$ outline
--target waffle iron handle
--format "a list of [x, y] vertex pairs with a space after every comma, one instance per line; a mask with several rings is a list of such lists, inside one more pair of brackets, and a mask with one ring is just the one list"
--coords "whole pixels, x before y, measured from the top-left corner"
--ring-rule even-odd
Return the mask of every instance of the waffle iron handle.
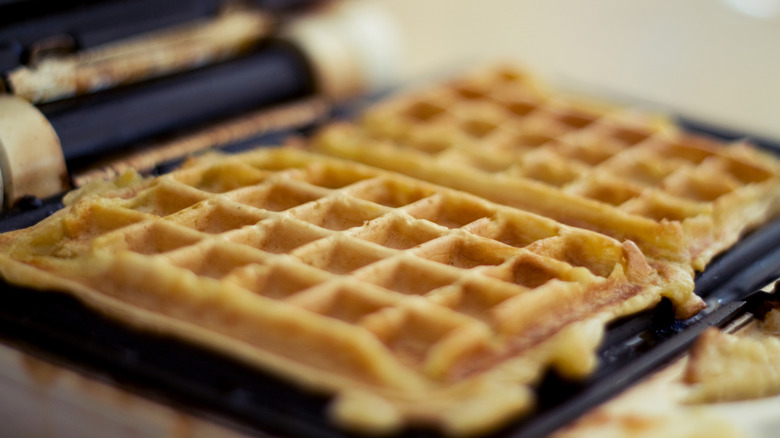
[[387, 82], [392, 50], [381, 46], [392, 46], [392, 39], [387, 37], [387, 26], [376, 25], [385, 16], [376, 14], [377, 10], [347, 3], [316, 14], [307, 15], [289, 24], [289, 29], [279, 40], [267, 43], [252, 54], [182, 74], [62, 102], [55, 102], [40, 106], [59, 136], [67, 163], [93, 157], [160, 134], [193, 126], [200, 123], [316, 94], [334, 100], [343, 100], [362, 93], [382, 82]]
[[55, 102], [40, 106], [59, 138], [69, 170], [104, 153], [114, 152], [132, 144], [169, 132], [186, 129], [206, 122], [310, 95], [314, 90], [305, 59], [292, 47], [285, 45], [274, 45], [247, 56], [174, 76], [99, 93], [79, 97], [67, 102]]
[[[25, 195], [43, 198], [64, 191], [62, 160], [71, 172], [84, 162], [106, 153], [112, 153], [155, 136], [189, 128], [204, 122], [312, 95], [322, 96], [329, 101], [343, 100], [386, 85], [392, 77], [398, 51], [393, 26], [382, 12], [368, 5], [348, 2], [335, 5], [321, 13], [304, 16], [289, 24], [281, 40], [267, 45], [253, 54], [179, 75], [64, 101], [41, 105], [37, 107], [15, 98], [2, 98], [11, 103], [0, 108], [0, 118], [6, 122], [0, 126], [4, 203], [6, 208]], [[14, 111], [35, 115], [22, 133], [17, 132], [23, 125], [15, 121]], [[57, 168], [28, 164], [33, 158], [58, 164]], [[41, 146], [35, 138], [40, 135], [47, 137]]]

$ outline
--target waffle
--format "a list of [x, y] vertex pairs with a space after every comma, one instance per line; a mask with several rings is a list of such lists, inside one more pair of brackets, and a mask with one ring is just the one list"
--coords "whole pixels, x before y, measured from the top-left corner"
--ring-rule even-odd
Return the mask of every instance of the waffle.
[[[780, 339], [776, 336], [778, 332], [758, 333], [750, 337], [724, 333], [714, 328], [710, 328], [701, 335], [692, 349], [684, 377], [685, 382], [693, 387], [687, 401], [694, 403], [705, 403], [756, 399], [780, 394], [780, 367], [777, 363], [780, 359]], [[777, 317], [778, 310], [774, 310], [773, 318]]]
[[727, 146], [715, 140], [681, 132], [670, 121], [618, 106], [587, 100], [547, 87], [529, 74], [512, 66], [496, 66], [396, 97], [368, 109], [358, 123], [335, 125], [321, 133], [316, 145], [319, 151], [364, 162], [470, 192], [491, 200], [537, 212], [565, 223], [635, 242], [651, 258], [686, 260], [697, 270], [702, 270], [713, 256], [732, 245], [742, 234], [776, 214], [780, 205], [780, 169], [777, 159], [745, 144]]
[[778, 324], [780, 312], [770, 298], [753, 310], [754, 314], [744, 314], [722, 328], [709, 327], [701, 333], [687, 354], [641, 380], [610, 400], [590, 410], [554, 434], [549, 438], [616, 437], [711, 437], [738, 438], [775, 436], [774, 428], [770, 426], [777, 417], [780, 389], [780, 333]]
[[0, 235], [0, 273], [9, 282], [42, 289], [67, 291], [109, 316], [142, 329], [168, 334], [221, 352], [303, 386], [334, 395], [328, 412], [333, 421], [351, 431], [390, 432], [409, 426], [426, 426], [456, 435], [488, 432], [533, 409], [533, 386], [550, 367], [565, 376], [584, 377], [595, 367], [595, 352], [607, 321], [652, 306], [665, 296], [688, 310], [700, 308], [701, 301], [692, 294], [692, 274], [685, 264], [648, 262], [636, 245], [465, 193], [369, 166], [288, 147], [255, 150], [239, 155], [209, 155], [193, 160], [170, 174], [145, 179], [129, 172], [113, 182], [93, 184], [66, 196], [64, 208], [33, 227]]
[[[571, 423], [552, 434], [549, 438], [661, 438], [744, 438], [765, 436], [761, 434], [749, 434], [743, 427], [746, 421], [734, 421], [735, 413], [721, 410], [712, 405], [690, 404], [685, 402], [685, 398], [689, 391], [681, 376], [685, 367], [685, 357], [641, 380], [605, 403], [593, 407]], [[768, 413], [768, 418], [774, 417], [771, 407]]]

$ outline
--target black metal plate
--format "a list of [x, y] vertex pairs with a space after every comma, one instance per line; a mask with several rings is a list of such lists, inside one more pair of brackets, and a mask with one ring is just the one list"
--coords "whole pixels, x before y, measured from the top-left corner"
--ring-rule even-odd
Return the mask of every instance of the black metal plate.
[[[309, 393], [267, 374], [211, 352], [159, 335], [134, 330], [104, 317], [68, 295], [59, 293], [35, 291], [0, 283], [3, 300], [0, 309], [0, 339], [22, 349], [97, 377], [107, 379], [122, 387], [186, 410], [207, 414], [252, 432], [294, 437], [347, 437], [351, 435], [330, 425], [326, 416], [327, 397]], [[511, 424], [492, 435], [519, 438], [542, 438], [681, 354], [705, 327], [724, 324], [765, 298], [763, 293], [747, 299], [753, 292], [780, 277], [780, 223], [778, 219], [744, 238], [730, 250], [713, 261], [708, 269], [696, 279], [696, 292], [707, 300], [709, 308], [688, 321], [675, 320], [669, 302], [664, 302], [657, 308], [612, 323], [599, 353], [600, 365], [595, 375], [583, 382], [568, 382], [550, 373], [539, 387], [539, 407], [534, 415]], [[32, 225], [61, 207], [59, 198], [53, 198], [25, 211], [18, 210], [0, 219], [0, 232]], [[433, 431], [407, 430], [403, 437], [438, 436]], [[259, 144], [277, 144], [278, 136], [270, 136]], [[242, 150], [255, 142], [235, 145], [231, 150]], [[178, 163], [171, 163], [157, 170], [165, 172]]]

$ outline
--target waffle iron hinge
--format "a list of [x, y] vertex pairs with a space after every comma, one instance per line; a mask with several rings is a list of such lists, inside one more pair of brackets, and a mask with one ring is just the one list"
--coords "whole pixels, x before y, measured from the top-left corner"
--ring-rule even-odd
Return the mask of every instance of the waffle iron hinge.
[[69, 188], [69, 179], [64, 157], [57, 134], [44, 116], [34, 105], [23, 99], [9, 95], [0, 95], [0, 186], [0, 205], [5, 209], [9, 208], [25, 196], [44, 198], [60, 193]]

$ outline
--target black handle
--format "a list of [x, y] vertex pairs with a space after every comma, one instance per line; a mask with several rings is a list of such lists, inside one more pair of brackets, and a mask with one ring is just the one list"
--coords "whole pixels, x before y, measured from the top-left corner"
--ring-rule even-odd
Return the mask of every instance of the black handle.
[[[0, 74], [27, 63], [36, 45], [54, 37], [65, 37], [69, 39], [67, 49], [75, 51], [91, 48], [117, 40], [189, 22], [204, 17], [216, 15], [223, 6], [225, 0], [184, 0], [170, 1], [148, 0], [31, 0], [6, 2], [0, 0]], [[319, 3], [325, 0], [250, 0], [247, 4], [274, 13], [285, 13]]]
[[0, 4], [0, 72], [4, 72], [21, 64], [25, 64], [34, 45], [51, 37], [68, 36], [71, 40], [71, 50], [79, 50], [93, 47], [123, 38], [187, 22], [198, 18], [215, 14], [219, 6], [219, 0], [190, 0], [171, 2], [152, 0], [106, 1], [73, 1], [55, 2], [34, 0], [16, 3], [4, 6]]
[[182, 74], [60, 102], [42, 105], [41, 109], [59, 136], [68, 168], [74, 162], [122, 148], [130, 144], [167, 132], [311, 94], [314, 92], [314, 83], [308, 63], [295, 47], [284, 43], [273, 43], [247, 56]]

